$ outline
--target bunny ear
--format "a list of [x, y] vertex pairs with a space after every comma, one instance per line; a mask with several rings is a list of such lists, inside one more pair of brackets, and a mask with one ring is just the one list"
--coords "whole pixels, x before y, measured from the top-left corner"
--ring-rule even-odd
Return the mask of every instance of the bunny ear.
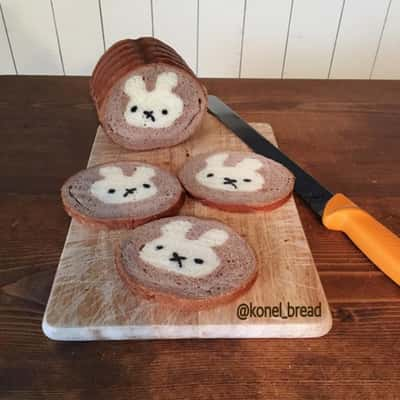
[[212, 155], [206, 159], [206, 162], [208, 166], [223, 166], [223, 165], [225, 161], [228, 157], [228, 154], [226, 153], [220, 153]]
[[155, 90], [168, 91], [172, 91], [173, 88], [177, 85], [178, 79], [176, 73], [170, 72], [164, 72], [160, 74], [159, 74], [156, 81]]
[[123, 172], [122, 172], [121, 168], [114, 166], [107, 166], [109, 167], [104, 167], [100, 168], [99, 172], [100, 174], [101, 175], [106, 178], [115, 177], [119, 177], [123, 176]]
[[130, 96], [131, 97], [135, 94], [146, 92], [146, 86], [142, 76], [135, 75], [128, 79], [125, 83], [124, 89], [124, 93]]
[[199, 241], [204, 245], [207, 247], [213, 247], [220, 246], [225, 243], [229, 236], [227, 232], [223, 230], [219, 229], [210, 229], [201, 235], [198, 240]]
[[262, 167], [263, 164], [259, 160], [252, 158], [245, 158], [236, 165], [237, 168], [249, 169], [255, 171]]
[[186, 235], [192, 226], [192, 225], [189, 221], [185, 221], [181, 220], [182, 221], [174, 221], [164, 225], [161, 227], [161, 231], [164, 235], [172, 237], [176, 239], [181, 238], [185, 238]]
[[140, 166], [138, 167], [137, 167], [134, 173], [134, 175], [136, 175], [141, 178], [147, 178], [147, 179], [151, 178], [156, 175], [156, 174], [153, 168], [144, 166]]

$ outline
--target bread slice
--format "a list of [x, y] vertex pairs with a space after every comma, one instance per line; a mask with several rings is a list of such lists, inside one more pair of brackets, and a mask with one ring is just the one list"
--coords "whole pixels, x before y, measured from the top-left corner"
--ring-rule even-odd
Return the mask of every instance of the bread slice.
[[126, 161], [119, 161], [95, 166], [81, 171], [69, 178], [61, 188], [61, 196], [64, 207], [67, 213], [79, 222], [93, 227], [113, 229], [130, 229], [157, 218], [176, 214], [184, 202], [184, 192], [177, 178], [168, 172], [156, 166], [140, 162]]
[[207, 205], [228, 211], [239, 212], [247, 212], [259, 210], [272, 210], [280, 206], [289, 199], [293, 190], [295, 178], [291, 172], [281, 164], [257, 154], [248, 152], [220, 151], [211, 153], [202, 154], [189, 158], [179, 172], [178, 177], [185, 188], [191, 195]]
[[178, 216], [154, 221], [134, 229], [129, 238], [117, 243], [115, 250], [115, 261], [118, 272], [132, 292], [157, 301], [181, 308], [193, 310], [208, 308], [231, 301], [250, 288], [257, 276], [257, 265], [254, 253], [246, 241], [230, 228], [218, 221], [190, 217]]
[[185, 140], [193, 134], [199, 125], [207, 109], [207, 94], [205, 88], [184, 61], [171, 47], [156, 39], [149, 37], [134, 40], [128, 39], [120, 41], [111, 46], [100, 59], [93, 72], [90, 84], [90, 89], [97, 111], [99, 120], [105, 131], [113, 141], [131, 150], [146, 150], [172, 146]]

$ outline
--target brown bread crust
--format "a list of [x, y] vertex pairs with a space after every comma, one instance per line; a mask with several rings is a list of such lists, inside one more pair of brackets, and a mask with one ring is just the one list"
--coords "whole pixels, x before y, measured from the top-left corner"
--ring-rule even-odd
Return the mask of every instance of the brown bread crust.
[[[82, 213], [75, 209], [68, 196], [64, 193], [63, 189], [70, 179], [77, 175], [84, 170], [82, 170], [65, 180], [60, 191], [62, 203], [65, 211], [68, 215], [79, 223], [87, 226], [91, 228], [100, 230], [103, 229], [115, 230], [120, 229], [133, 229], [150, 221], [165, 217], [168, 217], [176, 215], [182, 207], [186, 198], [186, 193], [182, 187], [181, 192], [179, 199], [167, 209], [163, 211], [145, 218], [135, 218], [131, 217], [115, 218], [109, 218], [105, 219], [92, 217]], [[105, 163], [100, 163], [85, 170], [98, 168], [112, 164], [112, 162], [107, 162]]]
[[[250, 288], [258, 276], [257, 257], [250, 245], [239, 235], [227, 226], [216, 220], [181, 216], [154, 221], [133, 231], [132, 236], [128, 239], [120, 241], [114, 243], [115, 265], [121, 277], [131, 292], [137, 295], [169, 306], [192, 311], [211, 308], [221, 304], [228, 303], [240, 296]], [[192, 223], [192, 227], [187, 237], [196, 238], [210, 228], [224, 229], [229, 235], [228, 240], [215, 250], [221, 258], [221, 263], [216, 270], [207, 275], [196, 278], [180, 279], [179, 275], [169, 271], [158, 271], [151, 263], [141, 260], [138, 254], [145, 244], [157, 238], [162, 229], [164, 223], [179, 220], [186, 220]], [[211, 290], [215, 285], [217, 290]], [[143, 271], [144, 275], [139, 272]]]
[[[254, 195], [247, 195], [247, 199], [239, 199], [236, 192], [223, 192], [219, 193], [213, 189], [203, 188], [201, 184], [195, 182], [195, 176], [201, 169], [205, 167], [205, 160], [210, 156], [219, 152], [213, 152], [201, 154], [191, 157], [181, 168], [178, 173], [178, 178], [186, 191], [194, 198], [207, 206], [231, 212], [248, 213], [259, 211], [272, 211], [286, 203], [291, 198], [294, 187], [295, 178], [291, 172], [281, 164], [257, 154], [244, 152], [228, 152], [228, 166], [234, 165], [229, 159], [233, 157], [243, 157], [248, 155], [252, 158], [260, 160], [264, 165], [261, 170], [263, 174], [271, 173], [280, 169], [282, 175], [274, 185], [279, 184], [280, 190], [278, 195], [269, 196], [267, 191], [268, 185], [264, 186], [262, 191], [254, 192]], [[254, 197], [258, 194], [258, 198]]]
[[197, 199], [203, 204], [207, 206], [225, 211], [243, 213], [251, 213], [257, 211], [261, 211], [270, 212], [280, 207], [288, 201], [291, 197], [293, 193], [290, 193], [285, 197], [273, 203], [265, 205], [261, 204], [260, 205], [230, 204], [225, 204], [213, 202], [206, 199], [198, 198], [194, 196], [189, 192], [188, 192], [192, 197]]
[[116, 243], [114, 249], [115, 266], [121, 278], [133, 294], [141, 296], [149, 300], [153, 300], [159, 303], [188, 311], [195, 311], [213, 308], [219, 305], [226, 304], [239, 297], [244, 293], [247, 292], [254, 283], [258, 275], [258, 269], [255, 269], [253, 273], [248, 279], [244, 281], [242, 285], [233, 291], [217, 296], [212, 296], [202, 299], [189, 299], [155, 290], [141, 284], [129, 275], [123, 265], [122, 260], [120, 243]]
[[98, 62], [92, 74], [90, 81], [90, 92], [96, 107], [100, 122], [102, 122], [103, 112], [103, 107], [108, 94], [115, 84], [122, 78], [129, 73], [138, 68], [150, 64], [166, 64], [180, 69], [183, 73], [187, 73], [198, 82], [200, 88], [206, 97], [206, 90], [182, 58], [171, 47], [157, 39], [150, 37], [145, 37], [137, 39], [127, 39], [119, 41], [109, 48], [103, 55]]
[[111, 230], [122, 229], [132, 229], [151, 221], [157, 219], [176, 215], [182, 206], [185, 200], [185, 192], [182, 193], [178, 201], [171, 208], [153, 216], [141, 219], [126, 218], [104, 219], [94, 218], [80, 213], [68, 204], [62, 195], [62, 200], [64, 208], [67, 214], [78, 222], [95, 229], [107, 229]]

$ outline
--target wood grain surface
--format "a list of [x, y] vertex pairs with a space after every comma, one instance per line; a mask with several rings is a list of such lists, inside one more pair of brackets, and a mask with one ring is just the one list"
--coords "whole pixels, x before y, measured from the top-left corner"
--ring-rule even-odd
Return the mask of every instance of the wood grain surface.
[[[187, 338], [250, 338], [283, 337], [317, 337], [326, 334], [332, 327], [332, 318], [298, 214], [294, 200], [290, 198], [284, 205], [271, 212], [233, 213], [210, 208], [187, 195], [184, 205], [178, 214], [218, 220], [228, 225], [245, 238], [254, 250], [258, 266], [258, 277], [250, 290], [227, 304], [207, 310], [197, 311], [185, 311], [133, 295], [123, 283], [115, 268], [113, 250], [117, 241], [129, 237], [129, 230], [110, 231], [92, 229], [73, 221], [70, 226], [45, 314], [42, 327], [48, 337], [57, 340], [81, 340]], [[190, 157], [211, 151], [248, 151], [247, 146], [214, 117], [207, 113], [200, 128], [193, 137], [178, 146], [138, 153], [124, 149], [111, 141], [102, 128], [98, 128], [88, 163], [88, 167], [114, 161], [139, 161], [148, 162], [176, 173]], [[261, 313], [264, 307], [268, 307], [265, 318], [256, 318], [250, 314], [242, 320], [238, 316], [238, 307], [243, 304]], [[272, 129], [268, 124], [257, 123], [253, 126], [269, 140], [276, 144]], [[294, 315], [297, 306], [319, 314], [315, 316]], [[282, 316], [270, 316], [274, 305]]]
[[[0, 255], [0, 397], [6, 399], [110, 399], [155, 398], [306, 399], [398, 399], [400, 391], [400, 289], [371, 264], [342, 234], [325, 230], [312, 212], [296, 199], [302, 221], [334, 318], [333, 328], [327, 336], [318, 339], [137, 341], [130, 342], [57, 343], [46, 339], [41, 330], [41, 321], [69, 223], [59, 200], [59, 189], [65, 179], [77, 170], [85, 167], [97, 124], [96, 116], [89, 98], [87, 78], [35, 77], [0, 77], [0, 168], [1, 172]], [[272, 125], [281, 148], [334, 191], [342, 191], [398, 234], [400, 230], [399, 134], [400, 118], [400, 81], [330, 81], [232, 80], [206, 79], [205, 83], [211, 93], [219, 96], [249, 121], [267, 122]]]

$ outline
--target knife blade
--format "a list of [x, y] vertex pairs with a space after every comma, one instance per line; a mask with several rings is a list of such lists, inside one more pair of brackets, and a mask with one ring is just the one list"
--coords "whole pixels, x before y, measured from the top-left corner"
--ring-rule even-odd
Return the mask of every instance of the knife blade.
[[280, 150], [267, 140], [221, 100], [216, 96], [208, 95], [208, 111], [225, 125], [251, 149], [256, 153], [279, 162], [291, 171], [296, 178], [294, 191], [316, 214], [322, 218], [322, 223], [329, 229], [345, 232], [356, 246], [377, 266], [396, 283], [400, 286], [400, 238], [341, 193], [333, 194]]

